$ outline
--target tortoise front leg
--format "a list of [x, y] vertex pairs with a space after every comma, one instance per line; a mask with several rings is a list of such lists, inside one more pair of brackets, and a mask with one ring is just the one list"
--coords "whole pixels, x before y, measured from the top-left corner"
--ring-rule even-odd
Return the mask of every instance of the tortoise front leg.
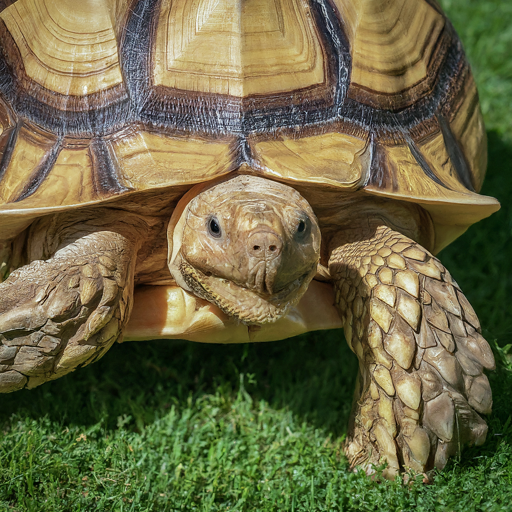
[[402, 468], [410, 468], [418, 472], [444, 467], [449, 456], [457, 453], [463, 444], [480, 444], [485, 441], [487, 426], [478, 413], [489, 413], [492, 405], [491, 390], [482, 368], [494, 369], [494, 360], [489, 345], [481, 335], [479, 322], [471, 306], [444, 266], [423, 247], [380, 222], [372, 227], [366, 222], [366, 229], [354, 229], [351, 238], [339, 236], [333, 240], [329, 268], [335, 282], [336, 302], [343, 320], [346, 339], [359, 360], [359, 379], [345, 451], [352, 466], [364, 466], [371, 472], [371, 464], [378, 465], [384, 459], [388, 462], [387, 476], [392, 477]]
[[104, 229], [97, 232], [95, 225], [79, 225], [71, 231], [87, 233], [76, 237], [47, 260], [37, 260], [14, 271], [0, 287], [0, 392], [11, 392], [25, 387], [32, 388], [46, 381], [54, 379], [99, 359], [122, 334], [122, 329], [128, 318], [133, 289], [133, 274], [137, 246], [121, 233]]

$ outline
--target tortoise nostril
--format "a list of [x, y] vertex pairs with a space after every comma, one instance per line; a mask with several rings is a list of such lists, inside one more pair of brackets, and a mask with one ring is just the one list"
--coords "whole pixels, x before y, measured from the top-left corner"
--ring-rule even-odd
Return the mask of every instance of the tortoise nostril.
[[263, 230], [251, 233], [247, 240], [248, 244], [247, 248], [250, 255], [259, 259], [265, 259], [269, 258], [273, 259], [279, 256], [283, 247], [283, 243], [279, 236], [275, 233], [267, 230]]

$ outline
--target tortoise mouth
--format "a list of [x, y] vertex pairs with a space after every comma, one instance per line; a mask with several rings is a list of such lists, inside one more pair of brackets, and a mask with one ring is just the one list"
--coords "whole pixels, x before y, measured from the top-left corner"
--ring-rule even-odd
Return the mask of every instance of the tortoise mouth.
[[226, 279], [206, 274], [198, 270], [181, 258], [178, 268], [182, 278], [190, 290], [196, 295], [214, 304], [226, 314], [235, 317], [243, 323], [249, 325], [260, 325], [272, 323], [285, 316], [292, 307], [296, 305], [307, 289], [315, 273], [315, 269], [303, 275], [275, 294], [270, 297], [266, 297]]

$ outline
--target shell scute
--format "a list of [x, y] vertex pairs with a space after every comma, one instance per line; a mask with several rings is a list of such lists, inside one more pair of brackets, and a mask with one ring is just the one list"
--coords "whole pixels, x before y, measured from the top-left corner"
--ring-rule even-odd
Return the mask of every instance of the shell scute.
[[131, 134], [118, 138], [112, 142], [113, 149], [117, 159], [124, 182], [135, 190], [143, 190], [158, 187], [192, 184], [219, 177], [236, 169], [236, 140], [231, 139], [217, 140], [210, 140], [198, 137], [197, 138], [171, 137], [145, 131], [138, 131]]
[[370, 167], [371, 155], [368, 141], [342, 133], [332, 132], [298, 139], [286, 138], [279, 140], [269, 140], [256, 143], [252, 146], [252, 153], [255, 159], [262, 168], [263, 173], [273, 174], [291, 182], [298, 181], [313, 183], [320, 183], [330, 186], [352, 189], [357, 189], [364, 180]]
[[346, 26], [352, 54], [352, 76], [348, 96], [366, 104], [379, 108], [403, 108], [415, 102], [420, 95], [431, 88], [446, 50], [446, 46], [438, 44], [445, 26], [445, 20], [442, 14], [437, 11], [424, 1], [397, 0], [392, 2], [369, 0], [333, 0]]
[[0, 13], [0, 18], [5, 25], [19, 54], [20, 62], [27, 77], [42, 87], [49, 93], [56, 93], [65, 97], [82, 97], [109, 89], [122, 84], [123, 80], [118, 55], [117, 39], [110, 15], [108, 1], [83, 2], [68, 0], [17, 0]]
[[164, 0], [161, 5], [155, 39], [153, 78], [155, 84], [175, 89], [228, 95], [240, 98], [255, 94], [267, 94], [287, 92], [302, 88], [318, 86], [324, 82], [326, 68], [321, 43], [307, 3], [290, 0], [254, 0], [239, 2], [224, 0], [217, 2], [196, 2]]

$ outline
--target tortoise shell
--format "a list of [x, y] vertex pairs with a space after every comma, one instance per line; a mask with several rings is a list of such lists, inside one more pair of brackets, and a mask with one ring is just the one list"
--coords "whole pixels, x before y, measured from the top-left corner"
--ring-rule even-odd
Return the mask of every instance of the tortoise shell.
[[152, 189], [185, 187], [242, 170], [297, 186], [361, 193], [418, 203], [430, 213], [436, 228], [435, 252], [449, 243], [470, 225], [500, 208], [496, 199], [479, 195], [486, 167], [486, 140], [475, 85], [459, 39], [434, 0], [91, 0], [0, 0], [0, 227], [4, 241], [16, 235], [36, 217], [59, 210], [96, 204]]

